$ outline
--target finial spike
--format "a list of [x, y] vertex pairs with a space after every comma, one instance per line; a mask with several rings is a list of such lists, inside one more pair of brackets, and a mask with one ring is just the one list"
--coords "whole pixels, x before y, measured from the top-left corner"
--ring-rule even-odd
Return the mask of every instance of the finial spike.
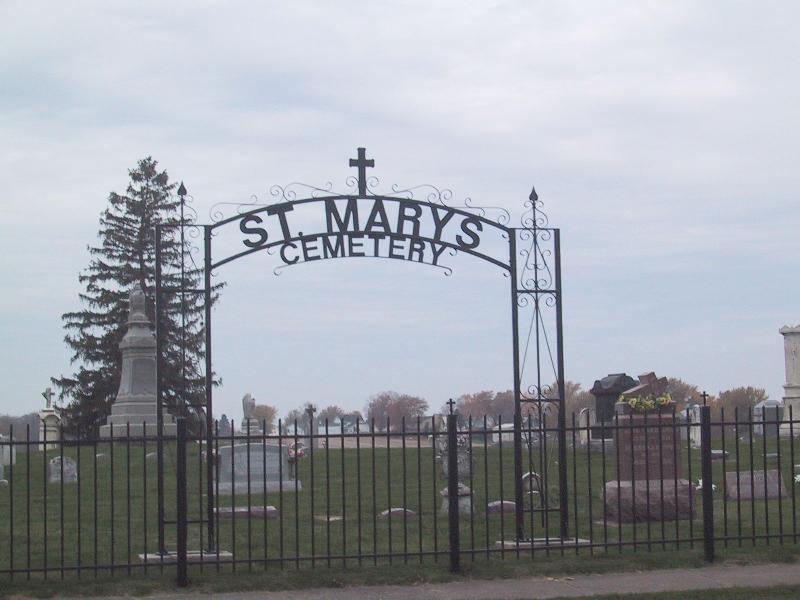
[[177, 194], [182, 197], [186, 195], [187, 191], [184, 185], [183, 181], [182, 180], [178, 189]]
[[529, 198], [532, 202], [536, 202], [538, 199], [538, 195], [536, 191], [534, 186], [532, 186], [532, 190], [530, 195]]

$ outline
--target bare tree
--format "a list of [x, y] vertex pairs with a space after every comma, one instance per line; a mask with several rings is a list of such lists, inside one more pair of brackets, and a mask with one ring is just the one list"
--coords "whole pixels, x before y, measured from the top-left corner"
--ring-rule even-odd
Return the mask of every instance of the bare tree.
[[746, 420], [750, 418], [750, 410], [758, 403], [767, 400], [768, 396], [765, 389], [749, 387], [739, 387], [729, 390], [720, 392], [718, 397], [714, 403], [718, 408], [724, 408], [726, 420], [733, 419], [737, 408], [738, 410], [738, 420]]
[[258, 422], [263, 424], [264, 428], [264, 433], [269, 434], [273, 432], [275, 428], [275, 420], [277, 416], [277, 409], [270, 405], [256, 405], [253, 410], [252, 415]]
[[672, 377], [668, 379], [667, 392], [676, 404], [678, 411], [682, 409], [689, 403], [702, 403], [702, 394], [697, 386], [686, 382], [679, 378]]
[[[485, 415], [492, 416], [495, 393], [487, 390], [469, 394], [464, 394], [457, 399], [457, 409], [460, 414], [465, 417], [471, 416], [474, 423]], [[449, 409], [446, 405], [443, 409], [444, 414], [450, 410]]]
[[422, 398], [406, 394], [402, 394], [392, 391], [384, 391], [372, 396], [366, 408], [368, 419], [374, 419], [376, 429], [385, 430], [387, 421], [392, 429], [398, 429], [404, 417], [407, 428], [412, 429], [415, 425], [417, 416], [423, 416], [429, 407], [427, 401]]
[[317, 416], [320, 423], [325, 423], [327, 418], [328, 423], [333, 423], [337, 418], [341, 417], [345, 414], [343, 409], [336, 405], [329, 405], [318, 412]]

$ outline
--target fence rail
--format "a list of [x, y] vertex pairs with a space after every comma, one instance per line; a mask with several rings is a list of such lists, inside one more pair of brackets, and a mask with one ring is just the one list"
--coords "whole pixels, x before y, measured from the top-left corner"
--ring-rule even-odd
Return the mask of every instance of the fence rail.
[[[131, 427], [115, 429], [111, 438], [72, 440], [32, 440], [30, 428], [0, 441], [0, 578], [76, 577], [174, 572], [181, 583], [195, 570], [289, 569], [434, 562], [458, 571], [462, 561], [582, 554], [698, 548], [712, 561], [718, 548], [797, 543], [798, 422], [790, 412], [785, 420], [754, 419], [752, 413], [714, 416], [705, 408], [698, 422], [686, 421], [674, 412], [616, 416], [613, 422], [595, 425], [572, 416], [566, 420], [566, 465], [559, 465], [557, 419], [530, 416], [522, 422], [523, 456], [514, 457], [513, 431], [492, 417], [459, 422], [454, 414], [440, 427], [435, 420], [417, 419], [334, 432], [329, 424], [313, 434], [286, 433], [282, 423], [277, 433], [216, 433], [209, 453], [202, 435], [189, 434], [181, 421], [177, 436], [127, 436]], [[163, 445], [165, 510], [163, 523], [158, 521], [156, 448]], [[522, 461], [522, 506], [515, 499], [515, 459]], [[206, 494], [206, 460], [214, 461], [213, 499]], [[560, 535], [564, 505], [567, 509], [568, 537]], [[166, 543], [159, 549], [159, 532]]]

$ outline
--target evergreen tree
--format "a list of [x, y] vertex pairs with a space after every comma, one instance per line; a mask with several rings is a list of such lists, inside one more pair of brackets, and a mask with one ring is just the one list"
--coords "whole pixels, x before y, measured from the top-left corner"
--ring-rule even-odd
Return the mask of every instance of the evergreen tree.
[[[61, 315], [66, 331], [65, 342], [72, 351], [72, 363], [79, 365], [73, 375], [54, 379], [60, 399], [69, 401], [64, 408], [65, 428], [76, 435], [93, 435], [108, 415], [120, 381], [121, 355], [118, 346], [126, 330], [129, 291], [139, 285], [146, 294], [148, 317], [154, 323], [155, 253], [155, 224], [180, 223], [180, 199], [171, 195], [176, 184], [170, 183], [166, 171], [159, 171], [157, 161], [147, 157], [139, 161], [135, 169], [129, 171], [130, 181], [125, 194], [109, 193], [109, 204], [100, 217], [99, 245], [88, 247], [91, 258], [88, 268], [78, 277], [85, 290], [79, 295], [83, 309]], [[182, 327], [180, 294], [163, 294], [160, 315], [164, 336], [159, 368], [166, 408], [176, 415], [183, 386], [181, 344], [185, 342], [185, 398], [190, 422], [199, 420], [202, 411], [190, 407], [204, 400], [204, 383], [200, 366], [203, 356], [203, 297], [199, 294], [185, 294], [185, 328]], [[178, 287], [181, 283], [181, 254], [184, 258], [184, 287], [200, 289], [200, 271], [193, 262], [188, 236], [181, 248], [180, 227], [162, 228], [162, 279], [164, 287]]]

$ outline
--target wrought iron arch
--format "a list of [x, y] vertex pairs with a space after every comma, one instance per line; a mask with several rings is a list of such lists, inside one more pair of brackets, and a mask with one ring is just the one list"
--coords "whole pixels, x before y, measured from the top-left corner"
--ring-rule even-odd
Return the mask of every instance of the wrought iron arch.
[[[390, 194], [376, 194], [377, 178], [366, 176], [366, 167], [374, 167], [374, 161], [366, 158], [366, 149], [358, 148], [358, 159], [350, 159], [350, 167], [358, 167], [358, 176], [347, 178], [350, 193], [336, 193], [330, 183], [323, 187], [294, 184], [269, 189], [274, 203], [261, 203], [255, 198], [249, 203], [218, 203], [211, 208], [211, 224], [191, 226], [202, 228], [204, 247], [204, 286], [202, 290], [162, 289], [160, 251], [161, 226], [156, 226], [156, 305], [160, 307], [162, 294], [203, 293], [205, 306], [205, 406], [207, 451], [213, 448], [212, 340], [211, 335], [212, 272], [229, 263], [258, 252], [279, 253], [288, 246], [301, 244], [305, 250], [308, 239], [335, 236], [342, 254], [323, 258], [344, 258], [344, 235], [374, 241], [374, 257], [389, 258], [378, 254], [378, 238], [408, 241], [412, 250], [420, 245], [454, 255], [463, 253], [499, 267], [510, 281], [512, 329], [512, 355], [515, 405], [514, 426], [516, 537], [523, 540], [522, 404], [526, 402], [554, 402], [558, 404], [559, 505], [561, 538], [567, 538], [568, 522], [563, 343], [562, 326], [560, 230], [550, 227], [535, 189], [531, 192], [519, 227], [511, 227], [509, 213], [504, 208], [475, 206], [468, 197], [459, 207], [451, 205], [452, 192], [427, 185], [405, 188], [393, 186]], [[319, 205], [325, 208], [325, 227], [310, 234], [291, 227], [286, 216], [302, 208], [310, 209]], [[215, 261], [212, 255], [212, 239], [236, 225], [242, 235], [255, 237], [240, 239], [243, 246]], [[210, 550], [215, 547], [213, 461], [206, 461], [207, 538]], [[494, 256], [479, 250], [483, 233], [488, 231], [495, 233], [502, 253]], [[543, 344], [553, 367], [556, 388], [543, 384], [542, 359]], [[555, 341], [549, 339], [542, 315], [543, 306], [555, 309]], [[371, 205], [370, 216], [362, 228], [356, 212], [353, 228], [348, 228], [352, 210], [360, 205]], [[535, 346], [534, 375], [527, 377], [534, 383], [523, 386], [523, 374], [532, 342]], [[434, 223], [434, 235], [421, 235], [421, 214], [427, 208]], [[532, 309], [531, 322], [523, 341], [520, 335], [520, 309]], [[392, 231], [387, 222], [386, 203], [397, 205], [397, 231]], [[163, 552], [163, 492], [159, 475], [159, 542]], [[454, 219], [460, 219], [457, 231], [444, 238], [445, 226]], [[233, 206], [237, 214], [227, 217], [222, 213], [225, 206]], [[453, 270], [433, 260], [433, 266], [443, 268], [448, 276]], [[162, 413], [160, 381], [158, 377], [159, 418]], [[376, 231], [376, 211], [382, 219], [381, 231]], [[405, 233], [404, 223], [411, 223], [412, 234]], [[416, 216], [403, 212], [410, 207]], [[343, 218], [339, 208], [343, 203], [345, 212]], [[272, 272], [279, 274], [280, 265]]]

